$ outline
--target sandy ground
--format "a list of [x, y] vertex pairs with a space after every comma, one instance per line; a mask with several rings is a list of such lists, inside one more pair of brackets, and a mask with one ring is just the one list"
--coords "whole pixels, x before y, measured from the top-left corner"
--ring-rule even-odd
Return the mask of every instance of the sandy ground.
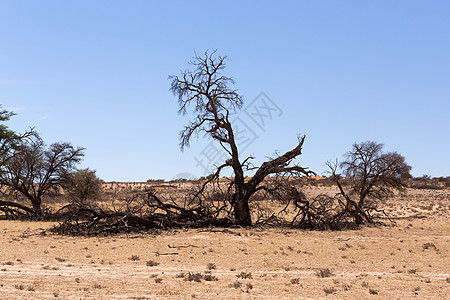
[[[233, 229], [229, 231], [213, 230], [180, 230], [160, 233], [96, 238], [66, 237], [40, 234], [55, 223], [0, 221], [0, 299], [356, 299], [450, 299], [450, 219], [448, 215], [448, 193], [439, 199], [439, 192], [421, 193], [397, 200], [394, 205], [387, 204], [387, 208], [405, 208], [399, 216], [424, 215], [428, 218], [406, 218], [397, 220], [397, 225], [377, 227], [367, 227], [357, 230], [331, 232], [307, 231], [275, 228], [269, 229]], [[189, 272], [202, 274], [200, 282], [186, 280]], [[438, 197], [437, 204], [429, 203], [434, 196]]]

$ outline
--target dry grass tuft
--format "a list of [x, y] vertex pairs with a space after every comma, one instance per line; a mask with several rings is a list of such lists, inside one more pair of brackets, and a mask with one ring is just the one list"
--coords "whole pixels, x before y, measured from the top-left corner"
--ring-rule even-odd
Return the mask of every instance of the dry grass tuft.
[[378, 295], [379, 292], [377, 292], [379, 291], [372, 288], [370, 288], [369, 291], [370, 294], [374, 295]]
[[318, 270], [316, 273], [317, 276], [321, 278], [323, 278], [330, 277], [334, 275], [331, 270], [327, 268], [323, 268], [323, 269]]
[[152, 267], [157, 266], [161, 263], [151, 260], [150, 260], [146, 262], [146, 266]]
[[335, 287], [326, 287], [323, 289], [326, 295], [331, 294], [337, 293], [335, 292], [337, 291]]
[[229, 285], [231, 288], [238, 289], [242, 286], [242, 283], [240, 281], [236, 281]]
[[239, 274], [235, 276], [242, 279], [252, 279], [252, 274], [251, 272], [247, 273], [246, 272], [242, 272]]

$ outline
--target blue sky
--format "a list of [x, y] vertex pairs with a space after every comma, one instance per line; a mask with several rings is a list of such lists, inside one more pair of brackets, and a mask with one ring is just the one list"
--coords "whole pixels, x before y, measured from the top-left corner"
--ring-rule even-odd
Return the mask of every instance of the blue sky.
[[255, 154], [257, 164], [278, 152], [283, 152], [295, 147], [297, 134], [307, 134], [307, 139], [299, 163], [321, 174], [326, 170], [325, 161], [341, 157], [356, 142], [372, 140], [384, 143], [386, 151], [399, 151], [412, 167], [412, 175], [450, 176], [450, 1], [278, 1], [69, 1], [0, 1], [0, 104], [18, 114], [8, 124], [13, 130], [22, 131], [33, 125], [47, 142], [67, 141], [87, 149], [82, 167], [94, 168], [100, 177], [108, 181], [144, 181], [151, 178], [171, 179], [184, 172], [198, 176], [205, 175], [205, 171], [194, 159], [201, 159], [211, 140], [201, 137], [182, 153], [178, 146], [178, 133], [191, 118], [178, 115], [177, 101], [170, 91], [169, 75], [175, 75], [188, 68], [195, 49], [199, 54], [212, 47], [230, 58], [225, 73], [236, 80], [236, 87], [248, 105], [263, 91], [280, 110], [261, 129], [242, 111], [240, 116], [257, 137], [241, 155]]

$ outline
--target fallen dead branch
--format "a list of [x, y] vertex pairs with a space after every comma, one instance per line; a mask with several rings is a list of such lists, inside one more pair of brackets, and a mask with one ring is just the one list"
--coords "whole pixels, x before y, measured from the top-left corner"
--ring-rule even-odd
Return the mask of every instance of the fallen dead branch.
[[189, 201], [185, 201], [183, 206], [179, 205], [174, 199], [164, 200], [159, 197], [154, 189], [148, 189], [143, 192], [132, 192], [121, 199], [122, 206], [113, 205], [113, 209], [101, 209], [97, 207], [82, 207], [70, 205], [59, 211], [59, 215], [64, 217], [65, 221], [53, 228], [52, 232], [65, 235], [86, 235], [90, 236], [137, 232], [145, 230], [157, 229], [184, 228], [219, 227], [227, 227], [233, 225], [232, 219], [225, 217], [220, 217], [214, 206], [203, 201], [196, 203]]
[[162, 253], [158, 252], [160, 251], [155, 251], [157, 252], [153, 252], [158, 256], [173, 255], [178, 255], [180, 254], [176, 252]]
[[174, 246], [168, 245], [168, 247], [174, 249], [172, 248], [180, 249], [192, 247], [195, 248], [199, 248], [199, 247], [195, 245], [189, 244], [190, 245], [186, 245]]

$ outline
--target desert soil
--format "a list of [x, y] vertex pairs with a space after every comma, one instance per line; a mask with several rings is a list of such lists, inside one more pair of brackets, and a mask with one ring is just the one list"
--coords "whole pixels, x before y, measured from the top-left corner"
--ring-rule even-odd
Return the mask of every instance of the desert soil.
[[[386, 204], [386, 209], [397, 213], [396, 225], [385, 221], [388, 226], [366, 227], [357, 230], [335, 231], [308, 231], [284, 228], [211, 230], [203, 229], [178, 230], [155, 233], [98, 237], [69, 237], [47, 234], [43, 231], [56, 223], [37, 222], [0, 221], [0, 299], [356, 299], [450, 299], [450, 238], [449, 198], [448, 193], [432, 191], [413, 192], [409, 196], [395, 199]], [[186, 280], [193, 274], [201, 273], [200, 282]]]

